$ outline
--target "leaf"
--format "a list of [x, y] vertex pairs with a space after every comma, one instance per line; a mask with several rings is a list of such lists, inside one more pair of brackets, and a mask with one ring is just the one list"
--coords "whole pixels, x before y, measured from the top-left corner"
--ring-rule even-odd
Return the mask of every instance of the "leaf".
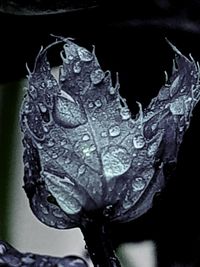
[[87, 263], [81, 258], [76, 256], [56, 257], [49, 256], [45, 255], [39, 255], [31, 253], [22, 253], [17, 250], [6, 242], [0, 241], [0, 266], [14, 267], [16, 266], [20, 267], [21, 266], [32, 267], [45, 266], [43, 267], [55, 266], [66, 267], [70, 266], [79, 267], [87, 267]]
[[[109, 220], [126, 221], [134, 219], [146, 212], [151, 206], [154, 195], [163, 188], [166, 178], [163, 170], [166, 165], [176, 162], [178, 149], [182, 141], [184, 132], [188, 128], [193, 108], [199, 100], [199, 69], [193, 59], [190, 60], [181, 54], [175, 47], [171, 45], [176, 54], [172, 76], [161, 89], [157, 97], [153, 99], [147, 108], [143, 110], [139, 102], [139, 114], [133, 120], [125, 100], [119, 94], [119, 85], [118, 78], [115, 86], [113, 86], [110, 72], [102, 70], [96, 57], [94, 50], [91, 52], [73, 42], [69, 39], [64, 39], [64, 49], [61, 53], [63, 64], [60, 68], [59, 82], [51, 73], [50, 66], [46, 56], [47, 48], [38, 54], [33, 72], [28, 75], [29, 87], [22, 106], [21, 119], [21, 124], [24, 135], [25, 153], [24, 158], [25, 166], [30, 165], [25, 172], [25, 189], [32, 184], [35, 191], [29, 197], [32, 208], [37, 217], [45, 223], [58, 228], [57, 221], [51, 214], [41, 215], [39, 205], [40, 201], [53, 214], [54, 205], [63, 219], [62, 224], [67, 228], [80, 225], [82, 220], [94, 211], [98, 210], [104, 214], [107, 209], [112, 210]], [[54, 200], [53, 203], [48, 203], [47, 199], [48, 192]], [[35, 161], [37, 168], [37, 172], [34, 168]]]

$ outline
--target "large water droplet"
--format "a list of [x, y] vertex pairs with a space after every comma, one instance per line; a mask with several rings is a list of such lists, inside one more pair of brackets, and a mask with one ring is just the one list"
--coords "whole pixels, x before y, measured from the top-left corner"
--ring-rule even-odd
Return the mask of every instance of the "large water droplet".
[[119, 136], [121, 131], [119, 126], [117, 125], [113, 125], [115, 126], [111, 126], [109, 129], [109, 135], [113, 137]]
[[0, 255], [3, 255], [6, 251], [6, 247], [2, 244], [0, 244]]
[[184, 103], [182, 99], [177, 99], [172, 103], [170, 105], [170, 111], [171, 111], [173, 115], [183, 115], [184, 113]]
[[100, 69], [96, 69], [98, 70], [94, 70], [90, 75], [90, 76], [92, 83], [96, 85], [97, 84], [101, 82], [105, 75], [105, 73]]
[[140, 191], [144, 189], [146, 184], [144, 179], [141, 177], [136, 178], [133, 182], [132, 185], [133, 190], [137, 192], [138, 191]]
[[82, 61], [87, 62], [91, 61], [93, 58], [93, 54], [86, 49], [82, 47], [78, 47], [77, 50], [79, 56]]
[[102, 103], [100, 99], [97, 99], [95, 102], [96, 107], [101, 107], [102, 105]]
[[121, 107], [120, 113], [122, 120], [128, 120], [131, 116], [129, 109], [125, 107], [123, 107], [122, 109]]
[[144, 147], [145, 143], [144, 137], [141, 135], [137, 135], [133, 137], [133, 144], [136, 149], [140, 149]]
[[74, 63], [73, 69], [74, 73], [80, 73], [81, 71], [81, 66], [80, 61], [78, 61]]
[[102, 157], [102, 161], [104, 173], [106, 177], [109, 180], [113, 178], [114, 177], [119, 176], [123, 174], [130, 168], [131, 164], [131, 156], [126, 149], [120, 146], [114, 146], [114, 145], [109, 147], [104, 150], [101, 156]]

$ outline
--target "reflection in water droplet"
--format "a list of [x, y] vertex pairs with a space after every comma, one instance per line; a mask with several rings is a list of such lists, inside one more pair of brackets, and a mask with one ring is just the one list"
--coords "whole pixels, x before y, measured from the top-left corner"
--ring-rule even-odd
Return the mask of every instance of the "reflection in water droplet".
[[6, 251], [6, 247], [2, 244], [0, 244], [0, 255], [3, 255]]
[[133, 137], [133, 144], [136, 149], [142, 149], [140, 148], [144, 147], [145, 143], [144, 137], [141, 135], [137, 135]]
[[119, 136], [121, 131], [119, 126], [117, 125], [113, 126], [112, 125], [109, 129], [109, 135], [113, 137]]
[[127, 150], [125, 148], [115, 145], [117, 146], [111, 146], [105, 149], [102, 154], [102, 161], [104, 172], [105, 175], [108, 180], [112, 179], [112, 178], [123, 174], [130, 168], [131, 164], [131, 157]]
[[91, 80], [94, 85], [95, 83], [95, 85], [101, 82], [105, 75], [105, 73], [100, 69], [96, 69], [98, 70], [93, 71], [90, 75]]
[[78, 47], [77, 50], [79, 56], [82, 61], [87, 62], [92, 60], [93, 58], [93, 54], [86, 49], [82, 47]]
[[135, 179], [132, 184], [132, 187], [134, 191], [140, 191], [144, 189], [146, 184], [143, 178], [139, 177]]
[[82, 140], [84, 141], [88, 141], [90, 138], [91, 137], [87, 134], [85, 134], [84, 136], [83, 134]]
[[96, 107], [101, 107], [102, 105], [100, 98], [99, 100], [98, 98], [95, 102]]
[[122, 120], [127, 120], [131, 117], [129, 109], [124, 107], [125, 108], [121, 108], [120, 113]]
[[81, 66], [80, 61], [79, 61], [75, 62], [75, 63], [73, 67], [74, 74], [75, 73], [80, 73], [81, 71]]

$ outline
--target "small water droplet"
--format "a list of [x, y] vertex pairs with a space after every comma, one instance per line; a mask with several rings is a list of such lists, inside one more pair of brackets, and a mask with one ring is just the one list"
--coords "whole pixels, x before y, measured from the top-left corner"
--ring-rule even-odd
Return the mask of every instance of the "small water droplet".
[[100, 98], [99, 100], [98, 98], [95, 102], [96, 107], [101, 107], [102, 105]]
[[94, 106], [93, 102], [89, 102], [88, 106], [89, 108], [93, 108]]
[[77, 51], [79, 56], [82, 61], [87, 62], [91, 61], [93, 58], [93, 54], [86, 49], [82, 47], [78, 47]]
[[109, 135], [113, 137], [119, 136], [121, 131], [119, 126], [117, 125], [113, 126], [112, 125], [109, 129]]
[[85, 134], [84, 136], [83, 134], [82, 140], [84, 141], [88, 141], [90, 138], [91, 137], [87, 134]]
[[131, 116], [129, 109], [125, 107], [123, 107], [122, 109], [121, 107], [120, 114], [122, 118], [122, 120], [128, 120]]
[[75, 62], [75, 63], [73, 67], [74, 74], [75, 73], [80, 73], [81, 71], [81, 66], [80, 61], [79, 61]]
[[35, 99], [37, 98], [37, 92], [36, 88], [32, 85], [30, 85], [29, 90], [29, 92], [32, 98]]
[[133, 144], [136, 149], [140, 149], [144, 147], [145, 143], [144, 137], [141, 135], [137, 135], [133, 137]]
[[32, 108], [30, 104], [31, 103], [29, 103], [26, 101], [25, 100], [23, 107], [23, 111], [24, 109], [25, 114], [27, 114], [31, 112], [32, 112], [33, 109]]
[[90, 147], [90, 152], [92, 152], [96, 150], [96, 147], [93, 143]]
[[135, 179], [132, 184], [132, 187], [134, 191], [140, 191], [144, 189], [146, 184], [143, 178], [141, 177], [139, 177]]
[[83, 175], [86, 169], [85, 165], [81, 165], [78, 170], [78, 176], [82, 175], [82, 173]]
[[44, 125], [43, 128], [44, 132], [47, 133], [49, 132], [49, 128], [48, 127]]
[[54, 152], [52, 154], [52, 158], [54, 159], [58, 158], [58, 153]]
[[68, 54], [67, 57], [70, 61], [73, 60], [74, 57], [70, 54]]
[[96, 69], [98, 70], [94, 70], [90, 75], [91, 80], [94, 85], [95, 83], [95, 85], [100, 83], [104, 77], [105, 75], [105, 73], [100, 69]]
[[107, 137], [108, 136], [107, 132], [103, 131], [105, 132], [101, 132], [101, 137]]
[[71, 161], [71, 159], [70, 158], [66, 158], [64, 162], [65, 164], [69, 164]]
[[116, 87], [115, 89], [112, 85], [109, 89], [109, 93], [112, 95], [114, 95], [116, 91]]
[[45, 113], [47, 110], [46, 106], [42, 103], [40, 103], [42, 102], [38, 103], [40, 110], [42, 113]]
[[6, 247], [2, 244], [0, 244], [0, 255], [3, 255], [6, 251]]
[[37, 142], [36, 145], [38, 149], [43, 149], [43, 145], [41, 143]]
[[53, 147], [55, 144], [55, 143], [54, 139], [49, 139], [47, 143], [48, 148], [49, 147]]
[[60, 144], [62, 145], [60, 146], [65, 146], [67, 144], [67, 140], [65, 139], [63, 139]]
[[24, 257], [22, 257], [21, 261], [26, 264], [32, 264], [36, 261], [35, 260], [32, 255], [28, 255]]

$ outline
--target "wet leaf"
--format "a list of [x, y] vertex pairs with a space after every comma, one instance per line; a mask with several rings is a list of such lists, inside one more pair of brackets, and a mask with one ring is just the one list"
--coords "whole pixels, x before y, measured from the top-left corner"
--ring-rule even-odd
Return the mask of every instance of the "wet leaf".
[[163, 188], [166, 179], [163, 170], [166, 165], [176, 162], [178, 150], [183, 138], [183, 134], [189, 125], [192, 111], [199, 100], [199, 68], [193, 59], [189, 59], [182, 55], [175, 47], [171, 45], [176, 54], [172, 76], [145, 110], [139, 102], [139, 113], [133, 119], [125, 100], [120, 96], [118, 77], [115, 85], [112, 84], [110, 71], [103, 71], [98, 62], [94, 50], [91, 52], [79, 46], [69, 39], [64, 39], [64, 49], [61, 53], [63, 64], [60, 68], [59, 82], [52, 75], [46, 53], [48, 48], [40, 51], [36, 60], [34, 70], [28, 75], [29, 87], [22, 106], [21, 117], [21, 125], [24, 136], [25, 189], [30, 200], [32, 210], [41, 221], [51, 226], [59, 228], [67, 228], [80, 225], [84, 219], [93, 211], [99, 211], [106, 215], [109, 206], [109, 220], [114, 221], [128, 221], [136, 218], [151, 208], [154, 195]]

